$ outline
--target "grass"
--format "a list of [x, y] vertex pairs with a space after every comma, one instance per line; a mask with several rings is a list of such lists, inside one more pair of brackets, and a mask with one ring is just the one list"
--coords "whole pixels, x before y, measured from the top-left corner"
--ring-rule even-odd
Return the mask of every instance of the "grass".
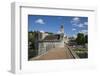
[[88, 58], [88, 52], [86, 48], [77, 48], [73, 49], [80, 58]]
[[76, 51], [87, 51], [87, 49], [85, 48], [76, 48], [72, 50]]

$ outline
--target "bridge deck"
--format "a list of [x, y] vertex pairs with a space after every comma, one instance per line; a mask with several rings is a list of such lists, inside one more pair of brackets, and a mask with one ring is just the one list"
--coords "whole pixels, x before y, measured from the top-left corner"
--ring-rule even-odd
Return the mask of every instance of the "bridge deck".
[[44, 54], [30, 59], [31, 60], [49, 60], [62, 59], [74, 59], [73, 55], [72, 54], [68, 48], [69, 47], [61, 47], [63, 48], [58, 47], [57, 48], [53, 48], [48, 51], [48, 52]]

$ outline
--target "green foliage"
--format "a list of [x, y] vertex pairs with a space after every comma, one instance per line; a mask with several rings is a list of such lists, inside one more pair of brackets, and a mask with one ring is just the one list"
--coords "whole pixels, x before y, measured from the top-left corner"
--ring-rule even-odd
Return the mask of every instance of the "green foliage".
[[82, 58], [88, 58], [88, 52], [86, 48], [78, 48], [74, 49], [74, 50], [79, 57]]
[[28, 59], [32, 58], [33, 57], [37, 56], [37, 51], [36, 50], [28, 49], [29, 50], [28, 53]]
[[28, 44], [31, 42], [30, 46], [29, 44], [30, 48], [34, 49], [35, 47], [34, 42], [35, 44], [35, 33], [33, 32], [29, 32], [28, 35]]
[[87, 49], [85, 48], [78, 48], [74, 49], [74, 51], [87, 51]]
[[85, 37], [83, 33], [78, 33], [77, 36], [76, 41], [78, 45], [85, 45], [83, 44], [87, 43], [87, 34]]
[[75, 53], [81, 58], [88, 58], [88, 53], [84, 52], [85, 53], [77, 52], [79, 53]]
[[28, 59], [29, 59], [36, 56], [38, 54], [37, 50], [35, 46], [36, 36], [37, 33], [35, 32], [28, 32]]
[[51, 32], [44, 32], [47, 33], [50, 35], [53, 35], [53, 33]]
[[88, 35], [85, 35], [85, 43], [88, 43]]
[[85, 48], [81, 47], [79, 47], [82, 46], [85, 46], [85, 43], [88, 43], [88, 35], [84, 35], [83, 33], [78, 33], [77, 36], [76, 41], [77, 43], [79, 46], [77, 46], [78, 47], [73, 49], [80, 58], [88, 58], [88, 49], [84, 47]]

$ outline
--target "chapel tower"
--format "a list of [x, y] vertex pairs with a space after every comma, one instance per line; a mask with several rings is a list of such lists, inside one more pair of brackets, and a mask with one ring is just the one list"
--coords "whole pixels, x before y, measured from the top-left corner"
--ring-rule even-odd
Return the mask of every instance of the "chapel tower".
[[64, 36], [64, 27], [65, 26], [61, 25], [60, 30], [60, 39], [63, 40]]

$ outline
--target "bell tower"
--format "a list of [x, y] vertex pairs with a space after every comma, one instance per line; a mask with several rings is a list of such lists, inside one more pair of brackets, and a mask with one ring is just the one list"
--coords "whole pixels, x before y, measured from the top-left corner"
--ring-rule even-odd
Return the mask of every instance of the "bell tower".
[[60, 39], [63, 40], [64, 36], [64, 27], [65, 26], [61, 25], [60, 30]]
[[61, 25], [60, 30], [60, 32], [64, 34], [64, 29], [63, 25]]

